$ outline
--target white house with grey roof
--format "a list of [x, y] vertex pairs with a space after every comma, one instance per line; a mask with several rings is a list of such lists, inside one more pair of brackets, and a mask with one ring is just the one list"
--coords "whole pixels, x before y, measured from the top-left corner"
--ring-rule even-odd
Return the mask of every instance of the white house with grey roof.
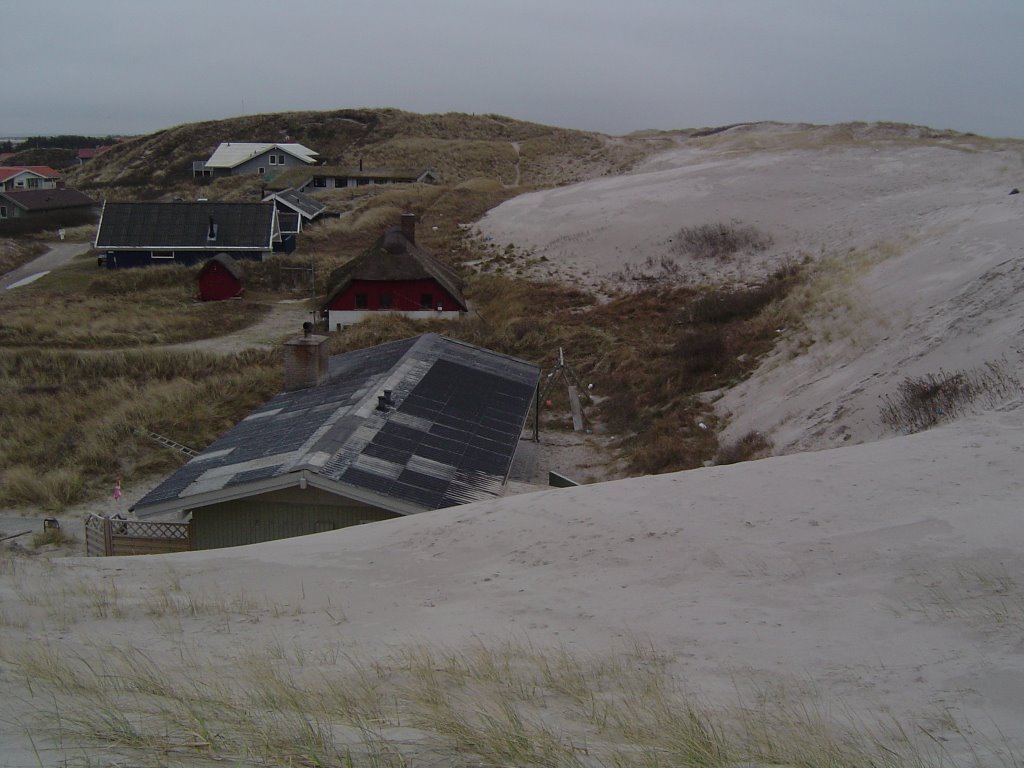
[[248, 174], [272, 177], [289, 168], [315, 164], [318, 153], [298, 143], [253, 143], [227, 142], [219, 145], [207, 161], [193, 161], [193, 174], [195, 178]]
[[540, 369], [524, 361], [435, 334], [428, 334], [328, 358], [325, 336], [305, 335], [286, 343], [286, 385], [294, 388], [272, 398], [150, 492], [132, 508], [140, 518], [191, 519], [194, 548], [216, 548], [309, 534], [502, 496], [511, 466], [537, 393]]

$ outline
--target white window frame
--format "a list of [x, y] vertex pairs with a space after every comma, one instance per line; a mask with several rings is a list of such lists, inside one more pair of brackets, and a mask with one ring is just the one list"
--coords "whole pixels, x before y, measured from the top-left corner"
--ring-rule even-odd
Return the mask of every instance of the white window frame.
[[277, 163], [277, 155], [273, 153], [272, 152], [269, 156], [269, 164], [272, 165], [276, 165]]
[[262, 167], [258, 167], [258, 174], [261, 175], [265, 175], [266, 173], [266, 168], [261, 166]]

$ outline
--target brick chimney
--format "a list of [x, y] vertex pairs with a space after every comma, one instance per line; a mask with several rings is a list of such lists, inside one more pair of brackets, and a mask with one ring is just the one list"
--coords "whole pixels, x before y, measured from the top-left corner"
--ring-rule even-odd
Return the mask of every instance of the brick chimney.
[[292, 338], [284, 343], [284, 391], [291, 391], [318, 386], [326, 382], [329, 363], [327, 336], [316, 335], [312, 333], [312, 323], [307, 322], [303, 324], [303, 335]]
[[400, 218], [401, 233], [409, 242], [415, 244], [415, 231], [417, 216], [413, 213], [403, 213]]

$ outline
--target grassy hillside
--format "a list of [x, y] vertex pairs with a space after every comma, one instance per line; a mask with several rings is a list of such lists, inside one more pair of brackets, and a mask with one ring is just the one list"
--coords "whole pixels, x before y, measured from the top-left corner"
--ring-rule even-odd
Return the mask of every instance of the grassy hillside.
[[400, 170], [434, 168], [449, 185], [480, 177], [513, 183], [516, 158], [513, 142], [519, 145], [521, 156], [521, 185], [552, 185], [624, 170], [646, 152], [647, 142], [614, 140], [600, 134], [551, 127], [495, 115], [470, 115], [459, 113], [421, 115], [390, 109], [346, 109], [329, 112], [297, 112], [249, 116], [177, 126], [120, 144], [69, 176], [69, 184], [114, 199], [154, 199], [177, 196], [192, 197], [198, 185], [192, 179], [191, 162], [208, 157], [220, 142], [298, 142], [318, 151], [321, 164], [358, 167]]

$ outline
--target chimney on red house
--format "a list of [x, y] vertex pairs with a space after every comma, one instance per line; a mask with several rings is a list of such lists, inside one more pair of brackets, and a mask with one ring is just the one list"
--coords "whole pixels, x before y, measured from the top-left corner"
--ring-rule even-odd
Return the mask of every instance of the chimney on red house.
[[415, 244], [415, 228], [417, 216], [413, 213], [403, 213], [400, 218], [401, 230], [402, 235], [411, 243]]

